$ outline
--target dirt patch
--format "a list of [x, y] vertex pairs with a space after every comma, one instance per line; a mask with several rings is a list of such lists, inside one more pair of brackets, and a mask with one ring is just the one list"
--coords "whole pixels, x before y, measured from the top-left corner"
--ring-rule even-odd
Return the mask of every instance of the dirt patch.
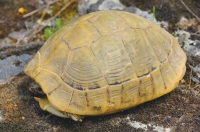
[[200, 107], [200, 94], [192, 89], [188, 89], [187, 87], [183, 86], [178, 87], [172, 92], [153, 101], [140, 105], [128, 110], [114, 114], [110, 115], [95, 117], [85, 117], [82, 122], [76, 122], [70, 119], [65, 119], [54, 116], [46, 112], [42, 111], [39, 107], [38, 103], [34, 100], [32, 94], [28, 89], [28, 88], [33, 81], [28, 77], [23, 74], [17, 76], [12, 80], [10, 84], [6, 85], [0, 87], [0, 99], [1, 112], [2, 119], [0, 125], [0, 130], [3, 131], [54, 131], [75, 131], [79, 132], [84, 131], [114, 131], [118, 132], [133, 131], [137, 130], [133, 128], [127, 122], [134, 121], [138, 121], [144, 123], [144, 124], [153, 123], [164, 127], [173, 129], [175, 131], [196, 131], [200, 129], [200, 119], [199, 121], [200, 113], [199, 111]]
[[33, 19], [34, 21], [34, 15], [32, 18], [28, 18], [24, 19], [21, 14], [18, 13], [18, 9], [21, 7], [25, 8], [27, 12], [29, 12], [37, 8], [38, 2], [35, 0], [29, 0], [28, 2], [25, 0], [19, 0], [15, 1], [11, 0], [3, 0], [5, 1], [0, 1], [0, 38], [2, 38], [7, 37], [10, 32], [16, 31], [26, 27], [25, 26], [24, 21], [29, 19], [29, 20]]
[[[175, 25], [180, 19], [183, 16], [187, 18], [188, 19], [194, 18], [190, 12], [186, 9], [180, 1], [181, 0], [151, 0], [147, 2], [146, 0], [121, 0], [121, 2], [127, 6], [129, 6], [133, 5], [143, 10], [146, 10], [152, 12], [154, 6], [156, 10], [155, 14], [157, 20], [162, 21], [166, 21], [170, 22], [170, 30], [172, 31], [177, 30], [177, 27]], [[197, 0], [192, 0], [188, 1], [184, 0], [185, 4], [198, 16], [200, 16], [200, 2]]]
[[30, 43], [16, 46], [11, 46], [5, 47], [0, 49], [0, 59], [5, 59], [5, 58], [10, 56], [13, 55], [19, 56], [21, 54], [27, 54], [25, 53], [30, 54], [34, 54], [40, 49], [43, 44], [43, 42], [32, 42], [34, 43]]

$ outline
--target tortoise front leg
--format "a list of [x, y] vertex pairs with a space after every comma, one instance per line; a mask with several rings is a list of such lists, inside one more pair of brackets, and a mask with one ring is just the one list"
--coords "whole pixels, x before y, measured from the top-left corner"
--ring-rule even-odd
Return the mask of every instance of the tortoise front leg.
[[40, 108], [45, 111], [47, 111], [52, 114], [63, 118], [70, 118], [76, 121], [82, 121], [83, 116], [73, 114], [69, 113], [64, 113], [58, 110], [52, 106], [49, 102], [47, 98], [42, 98], [34, 97], [35, 100], [39, 102]]

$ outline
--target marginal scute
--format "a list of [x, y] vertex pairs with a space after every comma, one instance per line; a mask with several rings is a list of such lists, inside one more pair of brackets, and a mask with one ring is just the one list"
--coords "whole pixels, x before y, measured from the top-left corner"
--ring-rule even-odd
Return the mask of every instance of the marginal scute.
[[38, 82], [40, 86], [41, 86], [44, 93], [47, 94], [51, 92], [57, 88], [60, 84], [62, 81], [59, 76], [58, 76], [54, 73], [50, 71], [46, 70], [42, 70], [35, 78], [36, 82]]
[[85, 113], [86, 111], [86, 107], [84, 106], [87, 106], [86, 94], [85, 91], [81, 91], [74, 89], [73, 94], [73, 98], [72, 96], [69, 106], [71, 107], [66, 107], [70, 110], [68, 111], [74, 111], [74, 113], [79, 114]]
[[42, 69], [40, 67], [40, 54], [38, 51], [36, 54], [29, 63], [25, 66], [24, 71], [24, 72], [32, 78], [34, 78], [40, 73]]
[[171, 91], [178, 85], [179, 81], [176, 81], [179, 79], [176, 74], [174, 70], [170, 64], [169, 61], [166, 61], [166, 62], [162, 64], [160, 68], [163, 79], [166, 86], [166, 89], [168, 89], [168, 91]]
[[[107, 106], [107, 94], [106, 94], [107, 92], [105, 87], [101, 89], [98, 89], [91, 91], [92, 90], [86, 91], [87, 95], [88, 105], [86, 112], [90, 115], [95, 115], [99, 113], [99, 112], [102, 113], [106, 112]], [[98, 107], [100, 108], [101, 106], [101, 109], [94, 109], [94, 107]]]
[[186, 62], [186, 55], [182, 49], [181, 48], [179, 44], [178, 44], [176, 39], [174, 38], [172, 38], [172, 44], [173, 42], [172, 48], [176, 55], [180, 58], [183, 58], [179, 60], [181, 61], [177, 62], [180, 63], [182, 65], [184, 65]]
[[132, 104], [136, 102], [138, 101], [136, 100], [140, 97], [139, 96], [140, 80], [138, 79], [133, 79], [131, 80], [126, 82], [122, 84], [123, 88], [123, 95], [122, 93], [123, 97], [123, 102], [130, 102]]
[[122, 89], [122, 85], [115, 85], [117, 86], [112, 86], [108, 87], [108, 96], [109, 94], [108, 99], [109, 103], [113, 104], [114, 105], [109, 105], [110, 107], [109, 106], [107, 111], [114, 111], [118, 109], [119, 109], [119, 108], [121, 104], [121, 98], [122, 100], [121, 96], [122, 98], [121, 93]]
[[171, 44], [167, 47], [171, 48], [171, 46], [177, 43], [178, 44], [177, 40], [174, 44], [172, 41], [172, 40], [174, 37], [165, 30], [166, 29], [160, 28], [158, 31], [164, 38], [167, 42], [168, 41], [169, 44]]
[[70, 107], [69, 106], [71, 102], [71, 100], [73, 97], [73, 89], [69, 86], [63, 82], [61, 82], [56, 89], [49, 94], [47, 94], [48, 99], [49, 101], [55, 108], [60, 110], [61, 111], [69, 111]]
[[172, 52], [170, 56], [169, 57], [169, 62], [173, 69], [177, 75], [180, 80], [183, 76], [182, 71], [186, 70], [184, 69], [186, 68], [181, 66], [184, 65], [186, 62], [186, 56], [184, 52], [182, 50], [179, 45], [174, 42], [177, 40], [173, 39], [172, 40], [173, 44], [172, 48]]
[[154, 91], [152, 81], [152, 77], [151, 79], [150, 73], [149, 75], [141, 77], [140, 79], [139, 77], [140, 81], [139, 95], [140, 97], [147, 96], [145, 97], [152, 96]]
[[154, 95], [158, 95], [158, 97], [162, 95], [164, 95], [162, 94], [166, 92], [164, 91], [168, 91], [164, 88], [166, 88], [165, 83], [163, 77], [165, 76], [162, 76], [160, 69], [161, 68], [158, 68], [151, 73], [152, 80], [152, 84]]
[[176, 54], [174, 50], [172, 50], [172, 52], [170, 56], [169, 57], [169, 62], [171, 66], [172, 66], [174, 70], [177, 75], [181, 72], [179, 71], [182, 70], [181, 67], [181, 65], [176, 63], [182, 61], [180, 57]]

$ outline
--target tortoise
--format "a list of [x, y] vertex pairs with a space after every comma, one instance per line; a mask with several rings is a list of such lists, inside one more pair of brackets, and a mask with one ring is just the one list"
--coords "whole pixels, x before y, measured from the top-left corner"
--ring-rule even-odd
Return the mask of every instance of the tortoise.
[[152, 100], [170, 92], [177, 87], [178, 83], [184, 76], [186, 68], [186, 55], [183, 51], [174, 37], [164, 29], [149, 21], [139, 16], [126, 12], [125, 11], [101, 11], [90, 13], [81, 17], [67, 25], [63, 27], [50, 38], [46, 42], [26, 66], [23, 71], [39, 84], [46, 97], [42, 98], [35, 97], [41, 108], [59, 117], [70, 118], [76, 121], [80, 121], [85, 116], [94, 116], [110, 114], [127, 109], [148, 101]]

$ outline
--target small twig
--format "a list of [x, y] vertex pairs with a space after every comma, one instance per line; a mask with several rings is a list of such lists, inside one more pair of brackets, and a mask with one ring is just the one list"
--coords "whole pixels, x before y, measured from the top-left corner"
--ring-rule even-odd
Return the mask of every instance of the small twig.
[[[62, 8], [61, 9], [61, 10], [54, 15], [54, 16], [49, 19], [49, 21], [52, 21], [53, 20], [62, 12], [70, 5], [74, 2], [76, 1], [74, 0], [72, 0]], [[33, 38], [32, 37], [46, 27], [46, 25], [41, 26], [39, 29], [38, 29], [33, 32], [29, 37], [29, 40]]]
[[200, 18], [187, 7], [185, 3], [181, 0], [180, 0], [181, 2], [190, 13], [194, 16], [200, 21]]
[[23, 18], [29, 17], [30, 16], [36, 13], [42, 9], [41, 7], [41, 9], [37, 9], [31, 12], [24, 15], [23, 14]]
[[53, 0], [55, 1], [52, 1], [43, 6], [42, 8], [38, 9], [35, 10], [31, 12], [24, 15], [23, 14], [23, 18], [29, 17], [30, 16], [36, 13], [44, 8], [45, 8], [49, 5], [48, 4], [50, 5], [55, 3], [59, 1], [57, 0]]
[[49, 9], [50, 3], [52, 3], [52, 1], [50, 0], [47, 4], [45, 9], [40, 19], [41, 23], [43, 19], [48, 9]]

